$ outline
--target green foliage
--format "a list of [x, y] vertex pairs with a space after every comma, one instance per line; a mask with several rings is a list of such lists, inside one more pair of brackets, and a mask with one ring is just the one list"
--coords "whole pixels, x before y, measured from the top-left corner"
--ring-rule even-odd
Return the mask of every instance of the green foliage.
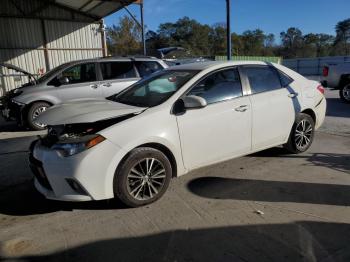
[[342, 54], [343, 55], [349, 55], [350, 53], [350, 19], [345, 19], [347, 20], [340, 21], [336, 26], [336, 31], [335, 48], [339, 50]]
[[[232, 51], [233, 55], [238, 56], [281, 56], [285, 58], [310, 57], [316, 57], [334, 55], [350, 55], [350, 18], [338, 23], [336, 27], [336, 37], [326, 34], [316, 34], [312, 33], [304, 35], [300, 29], [292, 27], [288, 29], [280, 34], [280, 44], [276, 44], [275, 35], [271, 34], [265, 34], [261, 29], [248, 30], [240, 34], [232, 33], [231, 38], [233, 44]], [[188, 52], [181, 55], [194, 56], [218, 56], [226, 54], [226, 24], [221, 23], [211, 26], [202, 24], [195, 20], [188, 17], [184, 17], [173, 23], [170, 22], [161, 24], [156, 32], [152, 31], [148, 31], [146, 35], [148, 54], [155, 55], [157, 49], [172, 46], [179, 46], [185, 48]], [[114, 55], [131, 55], [141, 53], [141, 36], [140, 29], [134, 21], [128, 17], [124, 17], [119, 20], [119, 25], [108, 28], [107, 33], [108, 45], [110, 53]]]
[[141, 33], [137, 25], [133, 19], [128, 17], [129, 16], [125, 16], [119, 20], [119, 25], [114, 25], [111, 27], [107, 28], [107, 44], [109, 53], [115, 55], [133, 55], [141, 53]]

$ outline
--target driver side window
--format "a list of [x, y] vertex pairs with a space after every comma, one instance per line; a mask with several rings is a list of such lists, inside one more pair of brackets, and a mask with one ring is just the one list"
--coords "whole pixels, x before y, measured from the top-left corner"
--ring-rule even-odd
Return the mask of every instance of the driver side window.
[[209, 104], [215, 103], [239, 97], [243, 95], [242, 91], [242, 87], [238, 71], [236, 68], [231, 68], [224, 70], [220, 71], [213, 74], [200, 81], [187, 95], [193, 95], [198, 96], [204, 98], [207, 102]]
[[[65, 70], [59, 75], [57, 76], [48, 83], [48, 85], [60, 85], [75, 84], [87, 82], [92, 82], [97, 81], [96, 72], [94, 63], [88, 63], [86, 64], [82, 64], [76, 65]], [[64, 78], [68, 79], [68, 82], [62, 83], [60, 83], [60, 78]]]

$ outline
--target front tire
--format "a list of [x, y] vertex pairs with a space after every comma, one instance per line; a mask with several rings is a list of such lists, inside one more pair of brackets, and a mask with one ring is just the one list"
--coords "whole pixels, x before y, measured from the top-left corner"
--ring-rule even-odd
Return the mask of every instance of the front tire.
[[290, 153], [298, 154], [307, 151], [312, 144], [314, 138], [315, 124], [314, 120], [313, 119], [310, 115], [302, 113], [301, 113], [296, 116], [295, 122], [292, 128], [288, 141], [284, 146]]
[[345, 85], [339, 90], [339, 93], [340, 97], [344, 102], [349, 103], [350, 103], [350, 83]]
[[120, 167], [116, 171], [114, 182], [114, 191], [116, 196], [125, 204], [130, 207], [137, 207], [146, 205], [155, 202], [164, 195], [169, 185], [172, 175], [172, 168], [169, 160], [161, 151], [151, 148], [144, 147], [140, 148], [137, 148], [131, 151], [128, 157], [122, 162]]
[[27, 126], [33, 130], [44, 130], [46, 127], [46, 125], [35, 123], [35, 119], [41, 114], [47, 110], [50, 106], [51, 105], [45, 102], [37, 102], [30, 106], [29, 110], [28, 110], [26, 119], [27, 119]]

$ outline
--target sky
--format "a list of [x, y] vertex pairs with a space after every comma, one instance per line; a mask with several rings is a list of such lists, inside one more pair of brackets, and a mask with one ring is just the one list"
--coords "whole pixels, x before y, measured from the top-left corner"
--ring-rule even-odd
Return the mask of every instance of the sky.
[[[335, 26], [337, 22], [345, 19], [350, 18], [350, 0], [231, 0], [231, 6], [232, 19], [231, 23], [232, 31], [237, 33], [241, 33], [247, 30], [261, 29], [266, 33], [272, 33], [279, 37], [280, 32], [285, 31], [290, 27], [298, 27], [304, 34], [311, 33], [320, 33], [335, 34]], [[226, 21], [226, 0], [144, 0], [145, 16], [145, 24], [148, 30], [157, 30], [159, 24], [167, 22], [174, 22], [185, 16], [195, 19], [204, 24], [212, 25], [216, 23], [221, 23]], [[124, 9], [105, 18], [105, 22], [108, 26], [118, 23], [120, 17], [128, 14]], [[130, 5], [129, 10], [140, 19], [139, 5]]]

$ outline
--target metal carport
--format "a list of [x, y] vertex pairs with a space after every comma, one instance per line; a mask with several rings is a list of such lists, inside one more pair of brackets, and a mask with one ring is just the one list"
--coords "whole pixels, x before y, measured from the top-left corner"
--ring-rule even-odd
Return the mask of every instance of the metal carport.
[[[0, 11], [0, 62], [12, 64], [21, 68], [33, 74], [41, 74], [65, 62], [73, 60], [97, 57], [100, 57], [107, 54], [103, 22], [102, 19], [106, 16], [119, 10], [132, 3], [141, 1], [131, 0], [108, 0], [110, 1], [87, 0], [1, 0]], [[1, 86], [0, 89], [0, 96], [10, 89], [23, 84], [25, 78], [15, 75], [11, 72], [4, 69], [0, 69]]]

